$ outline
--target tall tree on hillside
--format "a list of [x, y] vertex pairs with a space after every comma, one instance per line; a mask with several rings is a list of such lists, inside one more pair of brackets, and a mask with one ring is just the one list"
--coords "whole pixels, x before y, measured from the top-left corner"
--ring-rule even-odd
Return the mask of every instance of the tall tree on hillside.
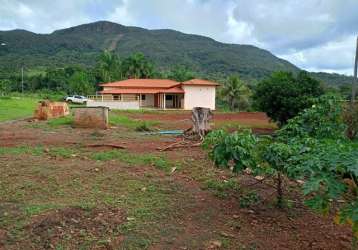
[[223, 86], [221, 93], [223, 97], [226, 101], [228, 104], [231, 111], [233, 111], [237, 109], [238, 108], [244, 108], [249, 106], [249, 100], [251, 93], [250, 89], [247, 86], [239, 77], [238, 75], [234, 75], [229, 77]]
[[123, 76], [121, 68], [121, 62], [118, 56], [115, 54], [106, 50], [100, 55], [100, 56], [97, 62], [96, 69], [97, 75], [98, 77], [100, 82], [110, 82], [118, 80], [122, 80]]
[[178, 65], [180, 66], [175, 66], [168, 75], [168, 78], [179, 82], [184, 82], [192, 79], [195, 78], [194, 73], [190, 71], [187, 67]]
[[149, 78], [153, 75], [154, 71], [154, 67], [152, 63], [141, 53], [136, 53], [131, 56], [127, 58], [123, 61], [122, 68], [125, 77], [132, 78]]
[[302, 71], [295, 77], [291, 72], [275, 72], [268, 78], [262, 81], [257, 86], [253, 98], [258, 109], [266, 113], [271, 119], [275, 121], [281, 126], [287, 123], [288, 120], [294, 117], [307, 108], [311, 106], [313, 102], [313, 98], [322, 95], [324, 91], [320, 82], [309, 76], [308, 72]]

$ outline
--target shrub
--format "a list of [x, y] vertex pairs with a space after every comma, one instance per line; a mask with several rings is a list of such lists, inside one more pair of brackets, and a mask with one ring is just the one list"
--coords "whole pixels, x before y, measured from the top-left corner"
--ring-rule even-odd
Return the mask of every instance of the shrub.
[[339, 211], [337, 217], [340, 223], [350, 223], [355, 237], [354, 243], [358, 241], [358, 143], [345, 137], [346, 126], [343, 122], [341, 104], [336, 96], [324, 96], [316, 100], [316, 104], [300, 113], [297, 117], [289, 120], [288, 124], [279, 130], [272, 139], [262, 139], [252, 135], [249, 131], [230, 134], [223, 131], [216, 131], [209, 134], [205, 140], [204, 146], [209, 150], [209, 155], [217, 166], [228, 167], [237, 173], [248, 166], [255, 171], [260, 171], [273, 174], [276, 178], [277, 200], [277, 205], [282, 207], [282, 179], [283, 175], [293, 179], [305, 180], [302, 191], [305, 197], [305, 203], [313, 209], [328, 214], [333, 203], [339, 200], [345, 200], [344, 204], [338, 207]]
[[151, 130], [149, 126], [146, 122], [144, 122], [142, 123], [135, 128], [135, 131], [140, 132], [150, 132]]

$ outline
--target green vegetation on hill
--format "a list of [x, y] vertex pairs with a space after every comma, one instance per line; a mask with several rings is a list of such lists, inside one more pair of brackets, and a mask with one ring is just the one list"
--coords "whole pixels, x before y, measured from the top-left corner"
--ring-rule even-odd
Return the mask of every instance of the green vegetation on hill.
[[[243, 80], [253, 83], [270, 75], [275, 71], [288, 71], [296, 73], [300, 70], [292, 64], [275, 56], [269, 52], [250, 45], [225, 44], [206, 37], [186, 34], [172, 30], [150, 30], [134, 27], [128, 27], [113, 23], [101, 21], [56, 31], [50, 34], [37, 34], [23, 30], [0, 31], [0, 40], [8, 45], [0, 47], [0, 79], [17, 69], [22, 65], [33, 72], [40, 69], [51, 67], [63, 67], [71, 65], [80, 65], [86, 68], [96, 65], [96, 60], [103, 50], [111, 51], [123, 58], [138, 52], [142, 53], [153, 62], [160, 71], [167, 71], [172, 70], [174, 66], [179, 65], [185, 66], [200, 77], [208, 77], [214, 79], [224, 79], [231, 74], [240, 74]], [[318, 73], [313, 75], [331, 85], [340, 85], [351, 82], [350, 78], [339, 75], [322, 74]]]

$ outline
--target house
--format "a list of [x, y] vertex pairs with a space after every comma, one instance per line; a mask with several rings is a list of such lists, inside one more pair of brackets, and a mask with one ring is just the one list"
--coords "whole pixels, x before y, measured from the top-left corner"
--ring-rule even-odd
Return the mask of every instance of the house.
[[215, 110], [215, 106], [216, 88], [219, 84], [210, 81], [199, 79], [194, 79], [184, 82], [178, 82], [166, 79], [130, 79], [116, 82], [101, 84], [103, 90], [98, 92], [98, 95], [94, 96], [90, 96], [86, 106], [105, 106], [114, 109], [134, 109], [147, 108], [170, 109], [179, 109], [190, 110], [195, 107], [206, 107]]

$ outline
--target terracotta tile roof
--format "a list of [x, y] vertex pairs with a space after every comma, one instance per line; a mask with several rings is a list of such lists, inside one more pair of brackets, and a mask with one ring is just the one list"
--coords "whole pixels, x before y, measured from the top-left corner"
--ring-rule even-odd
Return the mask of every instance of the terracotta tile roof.
[[160, 90], [159, 89], [145, 88], [119, 88], [117, 89], [107, 90], [99, 91], [100, 94], [155, 94], [160, 92]]
[[134, 88], [171, 88], [181, 84], [177, 82], [172, 80], [166, 79], [129, 79], [127, 80], [120, 81], [109, 83], [102, 84], [99, 86], [106, 87], [115, 87]]
[[220, 84], [206, 80], [200, 79], [193, 79], [182, 83], [182, 85], [190, 85], [197, 86], [195, 85], [202, 86], [219, 86]]
[[183, 94], [185, 93], [183, 89], [179, 87], [175, 87], [171, 88], [162, 90], [160, 90], [160, 93], [164, 93], [175, 94]]

